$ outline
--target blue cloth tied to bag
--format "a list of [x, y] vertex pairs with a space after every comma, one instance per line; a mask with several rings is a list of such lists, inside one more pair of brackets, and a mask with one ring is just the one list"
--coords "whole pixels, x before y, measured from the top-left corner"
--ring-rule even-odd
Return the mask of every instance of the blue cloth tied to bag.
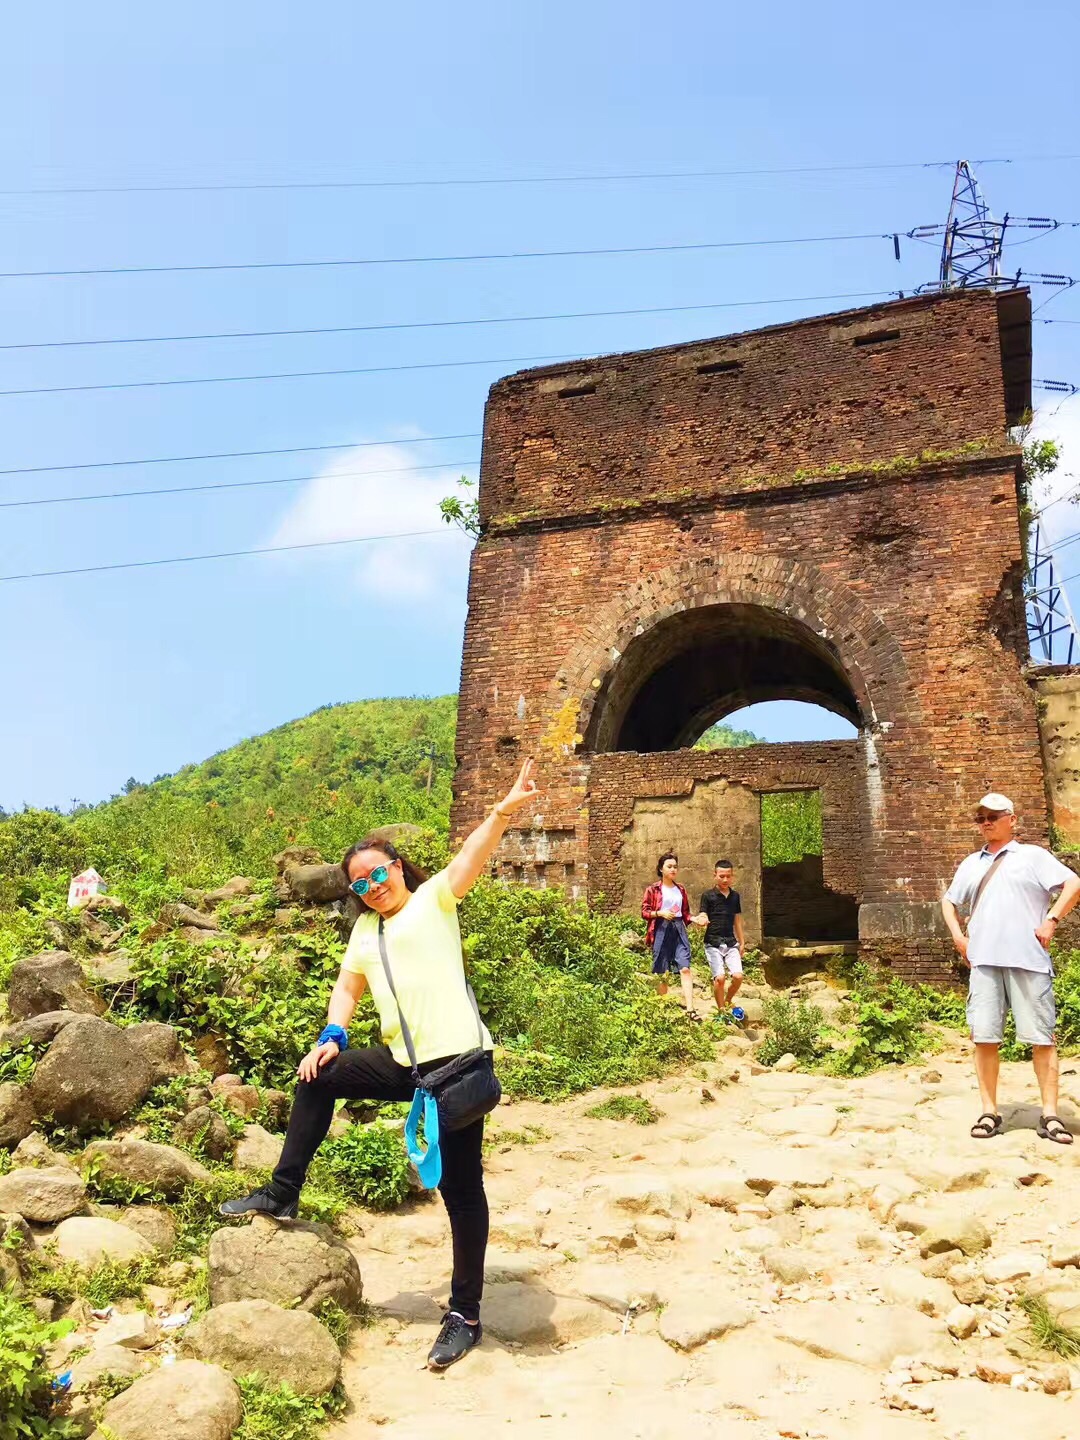
[[[442, 1164], [439, 1140], [439, 1123], [437, 1102], [435, 1096], [419, 1087], [414, 1094], [410, 1111], [405, 1126], [405, 1138], [408, 1155], [426, 1189], [433, 1190], [439, 1186], [442, 1175]], [[422, 1118], [424, 1129], [424, 1150], [419, 1147], [418, 1131]]]

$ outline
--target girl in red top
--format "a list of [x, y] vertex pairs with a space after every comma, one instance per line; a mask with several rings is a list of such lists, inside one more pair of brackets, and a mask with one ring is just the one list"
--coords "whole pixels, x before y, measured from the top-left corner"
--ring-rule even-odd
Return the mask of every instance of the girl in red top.
[[647, 922], [647, 943], [651, 946], [653, 955], [653, 973], [663, 977], [658, 993], [668, 993], [668, 973], [679, 973], [687, 1015], [694, 1020], [700, 1020], [694, 1006], [691, 970], [691, 955], [687, 924], [691, 923], [692, 913], [687, 891], [677, 882], [678, 856], [669, 852], [660, 856], [657, 865], [658, 880], [648, 886], [643, 897], [642, 916]]

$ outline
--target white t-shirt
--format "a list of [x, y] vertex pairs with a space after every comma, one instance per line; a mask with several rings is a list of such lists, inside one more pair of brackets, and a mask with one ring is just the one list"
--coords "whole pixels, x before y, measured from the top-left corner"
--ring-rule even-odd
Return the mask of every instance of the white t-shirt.
[[[981, 896], [970, 928], [968, 958], [972, 966], [1007, 967], [1048, 973], [1052, 971], [1051, 957], [1034, 933], [1044, 920], [1056, 894], [1073, 873], [1043, 847], [1012, 841], [1003, 847], [1005, 855]], [[960, 865], [945, 896], [962, 912], [967, 914], [980, 881], [995, 858], [985, 848], [968, 856]]]
[[675, 912], [676, 918], [681, 918], [683, 905], [681, 892], [678, 887], [662, 884], [661, 909]]

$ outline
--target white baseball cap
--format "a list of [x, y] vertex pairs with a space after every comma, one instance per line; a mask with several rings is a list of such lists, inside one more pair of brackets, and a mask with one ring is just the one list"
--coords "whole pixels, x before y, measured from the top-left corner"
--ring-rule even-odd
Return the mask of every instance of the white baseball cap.
[[989, 792], [982, 797], [978, 803], [978, 808], [998, 812], [1013, 814], [1015, 813], [1013, 802], [1003, 794], [996, 792]]

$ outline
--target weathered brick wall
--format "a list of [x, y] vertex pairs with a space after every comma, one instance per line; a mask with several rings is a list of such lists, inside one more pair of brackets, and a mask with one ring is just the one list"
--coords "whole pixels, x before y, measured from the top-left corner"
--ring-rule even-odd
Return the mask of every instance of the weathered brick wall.
[[491, 390], [485, 427], [481, 513], [484, 524], [512, 515], [562, 516], [620, 500], [646, 503], [677, 488], [696, 495], [717, 486], [726, 493], [807, 470], [846, 467], [962, 445], [978, 437], [1002, 438], [1005, 425], [996, 300], [987, 295], [909, 300], [712, 340], [519, 372], [496, 383]]
[[[500, 857], [515, 877], [610, 892], [612, 881], [593, 836], [605, 799], [592, 773], [615, 775], [623, 755], [594, 756], [631, 732], [644, 690], [685, 660], [683, 638], [697, 625], [682, 678], [655, 697], [649, 723], [680, 704], [679, 733], [746, 703], [755, 684], [772, 698], [816, 698], [854, 715], [862, 731], [858, 792], [852, 803], [863, 836], [862, 893], [868, 924], [899, 908], [930, 915], [959, 858], [971, 848], [970, 809], [986, 788], [1006, 788], [1016, 801], [1028, 839], [1046, 839], [1046, 803], [1034, 700], [1020, 670], [1025, 657], [1015, 476], [1018, 451], [1007, 442], [997, 301], [987, 293], [897, 303], [736, 338], [523, 373], [493, 387], [487, 410], [481, 500], [485, 529], [473, 555], [463, 663], [453, 830], [460, 835], [503, 790], [525, 754], [537, 755], [544, 794], [537, 818], [509, 836]], [[721, 660], [756, 625], [754, 646], [738, 652], [746, 676], [733, 682]], [[692, 696], [694, 659], [707, 654], [709, 685]], [[774, 673], [750, 672], [771, 649], [786, 659]], [[864, 346], [853, 340], [896, 329], [900, 337]], [[699, 373], [729, 358], [742, 368]]]
[[[778, 790], [815, 789], [821, 792], [824, 873], [831, 888], [859, 897], [862, 892], [863, 840], [860, 820], [857, 741], [840, 741], [797, 744], [778, 744], [717, 751], [680, 750], [653, 754], [618, 752], [594, 757], [589, 781], [589, 878], [591, 893], [604, 895], [607, 908], [617, 908], [624, 896], [623, 853], [633, 821], [636, 800], [666, 797], [671, 804], [670, 843], [682, 858], [693, 842], [679, 809], [698, 787], [719, 781], [758, 794]], [[727, 851], [737, 866], [736, 884], [749, 911], [748, 934], [755, 942], [761, 937], [756, 895], [749, 892], [751, 874], [755, 888], [759, 885], [760, 851], [756, 868], [740, 855], [728, 835], [715, 834], [706, 850], [714, 860]], [[681, 875], [694, 904], [711, 879], [711, 862], [699, 873]]]
[[823, 941], [856, 939], [858, 932], [858, 907], [856, 899], [829, 888], [824, 881], [822, 856], [807, 854], [799, 861], [779, 864], [763, 870], [762, 885], [763, 931], [767, 936]]
[[916, 941], [886, 940], [864, 941], [859, 949], [861, 958], [887, 973], [910, 983], [924, 983], [961, 989], [966, 988], [968, 972], [959, 961], [950, 938], [927, 936]]

